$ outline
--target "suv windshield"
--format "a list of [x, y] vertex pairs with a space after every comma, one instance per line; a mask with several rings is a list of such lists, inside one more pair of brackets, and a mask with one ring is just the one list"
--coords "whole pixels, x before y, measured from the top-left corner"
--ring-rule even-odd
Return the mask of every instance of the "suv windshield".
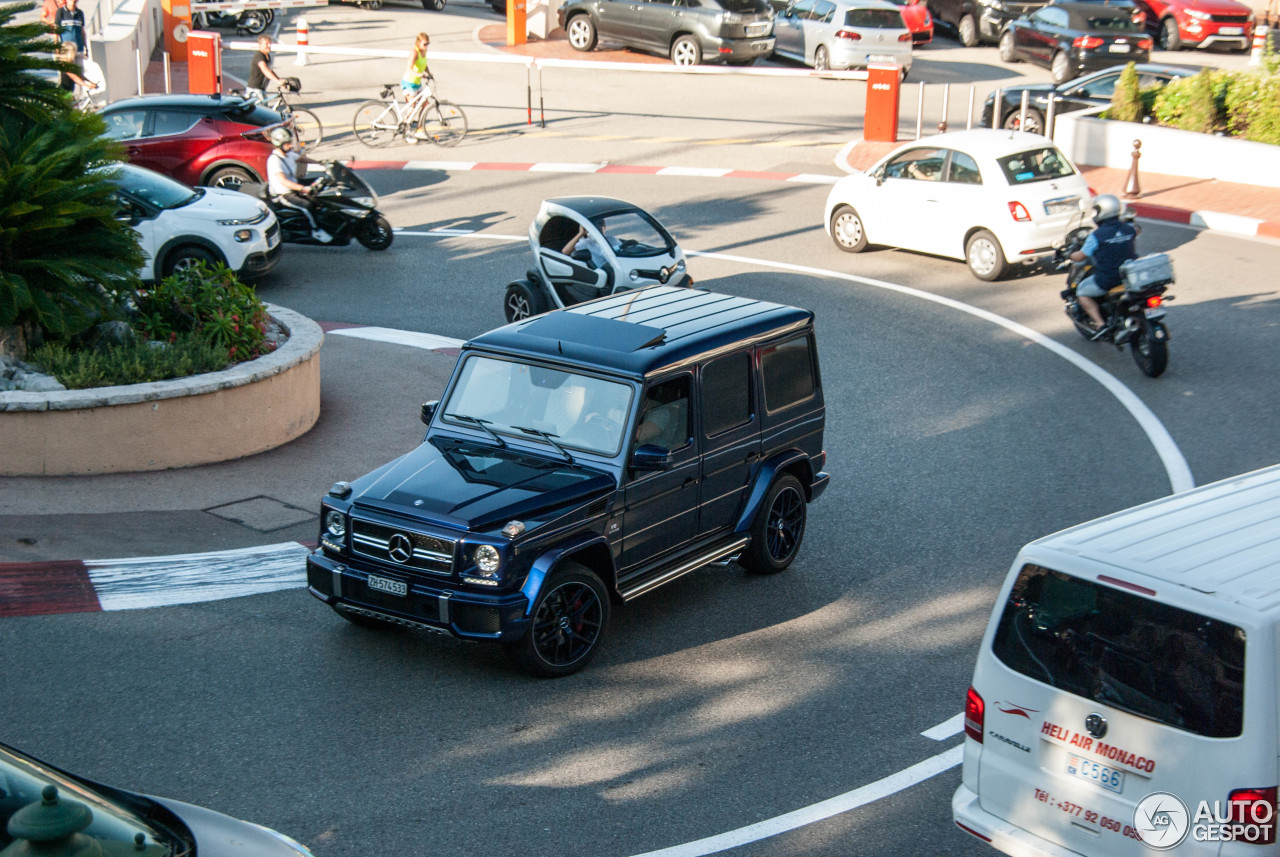
[[460, 426], [473, 425], [473, 420], [480, 420], [493, 432], [531, 440], [535, 438], [520, 428], [548, 432], [561, 446], [607, 455], [615, 455], [621, 447], [634, 389], [627, 384], [546, 366], [476, 355], [467, 357], [448, 400], [440, 407], [444, 422]]
[[112, 177], [124, 191], [160, 209], [175, 209], [189, 204], [204, 195], [203, 189], [194, 189], [167, 177], [143, 168], [123, 164], [112, 170]]
[[1242, 732], [1245, 632], [1236, 626], [1094, 582], [1029, 564], [1023, 568], [1014, 585], [993, 640], [993, 653], [1011, 669], [1056, 688], [1160, 723], [1208, 737], [1236, 737]]
[[996, 159], [1010, 185], [1015, 185], [1066, 177], [1074, 174], [1075, 170], [1069, 161], [1053, 146], [1041, 147]]
[[633, 210], [619, 213], [609, 214], [593, 219], [593, 223], [600, 228], [619, 257], [644, 257], [674, 252], [674, 242], [662, 232], [655, 222], [642, 212]]
[[[79, 782], [64, 777], [19, 755], [0, 747], [0, 849], [7, 851], [15, 838], [7, 830], [10, 820], [15, 813], [27, 806], [41, 803], [43, 790], [50, 785], [57, 788], [59, 801], [74, 801], [87, 807], [92, 812], [92, 821], [81, 833], [103, 844], [115, 844], [116, 850], [107, 853], [127, 852], [149, 855], [173, 854], [178, 843], [166, 832], [152, 826], [138, 813], [91, 790]], [[140, 833], [143, 837], [143, 847], [136, 850], [135, 839]]]

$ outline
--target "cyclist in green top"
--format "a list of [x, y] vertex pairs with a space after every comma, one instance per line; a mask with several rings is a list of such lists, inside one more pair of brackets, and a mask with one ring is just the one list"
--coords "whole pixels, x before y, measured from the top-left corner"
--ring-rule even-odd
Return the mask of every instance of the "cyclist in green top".
[[[402, 78], [401, 87], [407, 101], [411, 100], [432, 77], [427, 64], [427, 50], [430, 40], [428, 34], [422, 32], [416, 36], [409, 64]], [[427, 94], [430, 95], [430, 88], [428, 84]]]

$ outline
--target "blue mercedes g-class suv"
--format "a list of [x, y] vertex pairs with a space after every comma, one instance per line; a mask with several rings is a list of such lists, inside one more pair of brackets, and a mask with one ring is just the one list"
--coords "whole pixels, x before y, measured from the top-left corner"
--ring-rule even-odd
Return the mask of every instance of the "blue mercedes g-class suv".
[[309, 591], [355, 624], [405, 626], [469, 639], [498, 641], [529, 674], [563, 676], [585, 667], [604, 638], [613, 604], [625, 602], [703, 566], [735, 559], [750, 573], [779, 573], [795, 559], [805, 532], [806, 508], [827, 486], [823, 440], [825, 415], [812, 311], [687, 288], [656, 286], [601, 298], [516, 322], [466, 343], [441, 400], [421, 407], [427, 433], [421, 446], [353, 482], [337, 482], [322, 501], [320, 544], [307, 560]]

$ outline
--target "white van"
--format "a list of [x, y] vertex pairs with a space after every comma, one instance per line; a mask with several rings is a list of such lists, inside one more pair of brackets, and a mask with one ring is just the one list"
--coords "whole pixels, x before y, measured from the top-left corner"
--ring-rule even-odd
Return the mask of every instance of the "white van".
[[984, 635], [965, 709], [965, 744], [962, 783], [952, 800], [954, 822], [964, 830], [1010, 855], [1196, 855], [1275, 855], [1280, 722], [1277, 682], [1280, 611], [1280, 470], [1280, 465], [1209, 485], [1086, 523], [1031, 543], [1019, 552]]

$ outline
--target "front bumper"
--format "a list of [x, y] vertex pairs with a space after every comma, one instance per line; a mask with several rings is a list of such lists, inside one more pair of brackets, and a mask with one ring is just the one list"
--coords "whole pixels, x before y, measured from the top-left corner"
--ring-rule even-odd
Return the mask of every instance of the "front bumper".
[[734, 61], [768, 57], [772, 52], [776, 43], [775, 37], [769, 37], [732, 39], [714, 37], [702, 44], [704, 62], [715, 62]]
[[1184, 33], [1183, 40], [1187, 46], [1202, 49], [1217, 45], [1235, 49], [1242, 49], [1248, 47], [1251, 43], [1252, 39], [1251, 35], [1222, 35], [1218, 33], [1208, 33], [1204, 34], [1193, 35], [1189, 38]]
[[[306, 558], [308, 589], [312, 595], [334, 608], [421, 630], [475, 640], [513, 640], [519, 638], [528, 628], [528, 600], [520, 593], [481, 593], [459, 590], [446, 581], [427, 581], [399, 574], [383, 573], [378, 569], [367, 569], [327, 555], [319, 547]], [[408, 591], [403, 597], [368, 588], [368, 578], [371, 574], [405, 581]]]
[[283, 242], [281, 241], [269, 250], [252, 252], [246, 258], [240, 269], [236, 273], [242, 276], [251, 276], [265, 273], [271, 270], [277, 263], [282, 252]]

